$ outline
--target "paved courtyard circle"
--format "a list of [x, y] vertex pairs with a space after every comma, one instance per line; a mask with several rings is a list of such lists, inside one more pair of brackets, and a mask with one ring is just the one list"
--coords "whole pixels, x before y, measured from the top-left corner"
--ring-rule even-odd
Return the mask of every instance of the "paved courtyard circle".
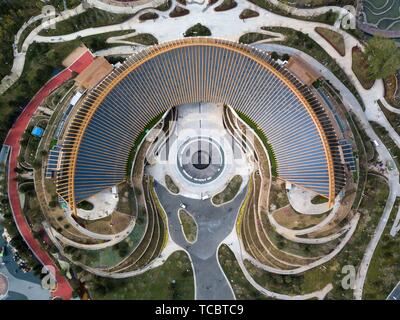
[[223, 147], [210, 137], [205, 137], [199, 136], [197, 137], [193, 137], [184, 142], [179, 148], [177, 154], [177, 164], [179, 171], [183, 177], [193, 183], [202, 184], [208, 183], [214, 181], [222, 173], [225, 162], [225, 157]]

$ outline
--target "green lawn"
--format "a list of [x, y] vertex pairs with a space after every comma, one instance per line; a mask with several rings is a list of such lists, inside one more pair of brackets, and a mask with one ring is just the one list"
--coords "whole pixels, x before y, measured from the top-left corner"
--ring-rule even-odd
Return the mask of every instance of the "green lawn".
[[163, 265], [137, 276], [124, 279], [114, 279], [94, 277], [86, 283], [89, 289], [90, 296], [96, 300], [133, 300], [137, 299], [144, 300], [190, 300], [194, 299], [194, 279], [190, 261], [187, 255], [183, 251], [179, 251], [172, 254]]
[[242, 184], [243, 178], [239, 175], [235, 175], [229, 182], [225, 189], [221, 192], [212, 197], [212, 201], [214, 204], [219, 205], [231, 201], [237, 194]]
[[148, 132], [150, 130], [159, 122], [165, 113], [166, 112], [163, 112], [158, 115], [152, 119], [145, 125], [144, 129], [138, 136], [135, 140], [129, 154], [126, 168], [127, 170], [127, 177], [129, 177], [131, 173], [133, 161], [134, 161], [137, 150], [137, 149], [141, 144], [143, 140]]
[[158, 40], [152, 34], [146, 33], [141, 33], [143, 34], [138, 34], [129, 38], [125, 39], [124, 40], [133, 42], [145, 45], [153, 45], [158, 44]]
[[252, 33], [247, 33], [242, 35], [239, 39], [239, 43], [248, 44], [249, 44], [263, 40], [265, 40], [271, 38], [271, 36], [262, 33], [254, 32], [250, 32]]
[[165, 181], [167, 189], [171, 192], [175, 194], [178, 194], [179, 192], [179, 188], [175, 183], [172, 178], [168, 175], [165, 175]]
[[235, 110], [238, 116], [252, 129], [253, 129], [264, 145], [267, 150], [270, 163], [272, 176], [276, 176], [277, 174], [277, 162], [271, 145], [268, 141], [268, 139], [264, 133], [258, 126], [256, 122], [243, 113], [238, 110]]
[[392, 156], [394, 161], [394, 166], [395, 164], [399, 170], [400, 168], [400, 150], [395, 143], [390, 137], [386, 129], [378, 124], [374, 122], [371, 122], [371, 125], [376, 133], [388, 149], [388, 150]]
[[172, 5], [172, 1], [170, 0], [168, 0], [166, 1], [154, 9], [156, 9], [160, 11], [166, 11], [170, 9]]
[[314, 197], [311, 201], [312, 204], [320, 204], [328, 202], [328, 199], [325, 197], [318, 195]]
[[262, 294], [249, 283], [245, 277], [235, 257], [231, 250], [225, 245], [222, 245], [218, 252], [218, 259], [225, 274], [230, 283], [235, 294], [236, 299], [241, 300], [253, 300], [266, 299], [267, 297]]
[[91, 202], [84, 200], [77, 204], [77, 208], [78, 208], [89, 211], [92, 210], [93, 210], [94, 206]]
[[246, 19], [255, 17], [259, 16], [259, 13], [256, 11], [249, 9], [245, 9], [240, 13], [239, 18], [242, 19]]
[[332, 45], [341, 56], [345, 56], [345, 43], [342, 35], [339, 33], [326, 28], [317, 27], [316, 26], [315, 31], [319, 34]]
[[328, 24], [333, 25], [337, 18], [337, 14], [332, 11], [327, 11], [329, 12], [316, 16], [309, 17], [299, 16], [293, 15], [288, 13], [282, 8], [273, 4], [268, 1], [262, 0], [248, 0], [252, 3], [260, 7], [277, 14], [284, 16], [288, 16], [299, 20], [314, 21]]
[[387, 119], [390, 123], [394, 130], [399, 134], [400, 134], [400, 115], [397, 113], [392, 112], [387, 109], [379, 99], [378, 102], [378, 103], [382, 111]]
[[186, 30], [185, 34], [184, 32], [184, 37], [194, 37], [211, 36], [211, 32], [210, 29], [203, 25], [199, 23], [198, 23]]
[[179, 213], [179, 218], [182, 224], [182, 226], [185, 237], [189, 243], [194, 243], [197, 239], [197, 225], [193, 217], [185, 210], [180, 208]]
[[397, 200], [392, 210], [391, 215], [380, 241], [375, 251], [369, 267], [364, 287], [364, 294], [363, 299], [369, 299], [384, 300], [400, 280], [400, 236], [392, 237], [390, 234], [390, 230], [394, 222], [399, 206], [400, 201], [398, 197]]
[[357, 47], [352, 48], [352, 69], [355, 74], [363, 87], [366, 89], [369, 89], [374, 85], [375, 81], [369, 74], [367, 58], [363, 52]]
[[333, 5], [337, 6], [354, 5], [356, 4], [356, 0], [280, 0], [281, 2], [286, 3], [290, 5], [302, 8], [307, 7], [307, 8], [312, 7], [316, 7]]
[[225, 11], [235, 8], [237, 6], [237, 2], [233, 0], [223, 0], [223, 2], [218, 6], [213, 9], [218, 12]]

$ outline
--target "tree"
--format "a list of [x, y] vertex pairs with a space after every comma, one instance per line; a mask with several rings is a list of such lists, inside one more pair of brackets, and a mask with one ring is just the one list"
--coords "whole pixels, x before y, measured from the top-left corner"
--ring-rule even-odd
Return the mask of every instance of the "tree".
[[42, 163], [41, 162], [39, 159], [35, 159], [33, 163], [32, 162], [32, 166], [34, 169], [38, 169], [41, 168]]
[[[49, 203], [49, 207], [52, 208], [53, 208], [57, 207], [58, 203], [58, 201], [56, 200], [51, 200]], [[60, 218], [62, 219], [62, 217], [57, 217]]]
[[124, 242], [120, 242], [117, 246], [117, 249], [120, 256], [121, 257], [125, 257], [129, 252], [129, 247], [128, 243], [127, 243], [123, 241]]
[[23, 169], [19, 167], [15, 167], [14, 170], [16, 173], [21, 174], [25, 171]]
[[34, 184], [32, 183], [24, 183], [24, 184], [20, 186], [19, 191], [23, 193], [29, 194], [33, 194], [35, 189], [34, 188]]
[[274, 50], [271, 54], [271, 58], [274, 60], [278, 60], [279, 58], [279, 56], [277, 52], [275, 51]]
[[365, 53], [368, 63], [368, 67], [371, 78], [378, 79], [385, 78], [395, 73], [400, 67], [400, 49], [397, 48], [394, 40], [385, 38], [379, 36], [375, 36], [369, 40], [365, 49]]
[[283, 54], [282, 58], [283, 59], [281, 60], [288, 61], [290, 58], [289, 54], [285, 54], [287, 53]]

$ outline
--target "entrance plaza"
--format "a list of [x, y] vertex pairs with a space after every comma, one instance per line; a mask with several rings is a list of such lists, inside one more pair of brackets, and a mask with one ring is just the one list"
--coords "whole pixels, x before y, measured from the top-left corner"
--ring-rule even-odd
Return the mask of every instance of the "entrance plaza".
[[173, 131], [160, 150], [155, 163], [147, 168], [148, 174], [153, 176], [159, 183], [165, 186], [165, 176], [169, 175], [178, 187], [182, 196], [195, 199], [206, 199], [223, 190], [234, 175], [241, 175], [243, 179], [242, 187], [246, 185], [253, 168], [253, 164], [225, 128], [223, 121], [223, 104], [195, 103], [177, 107], [177, 120]]

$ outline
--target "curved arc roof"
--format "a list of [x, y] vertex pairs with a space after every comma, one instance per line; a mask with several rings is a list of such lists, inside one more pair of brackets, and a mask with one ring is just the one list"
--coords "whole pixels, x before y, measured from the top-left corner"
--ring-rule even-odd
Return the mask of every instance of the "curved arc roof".
[[[210, 38], [188, 38], [190, 39], [179, 40], [148, 48], [131, 57], [118, 69], [113, 72], [106, 78], [89, 94], [81, 108], [81, 113], [76, 116], [69, 129], [73, 133], [70, 146], [66, 148], [68, 155], [69, 164], [67, 167], [68, 177], [63, 177], [64, 183], [58, 188], [69, 203], [74, 208], [75, 198], [75, 194], [74, 185], [78, 154], [85, 131], [99, 107], [109, 94], [125, 79], [134, 71], [147, 62], [162, 54], [167, 53], [177, 48], [200, 46], [209, 46], [227, 49], [245, 56], [256, 62], [271, 73], [285, 85], [294, 95], [301, 102], [318, 131], [326, 161], [326, 167], [329, 180], [329, 194], [326, 195], [332, 202], [335, 196], [335, 178], [333, 169], [334, 165], [327, 137], [319, 120], [315, 112], [307, 100], [290, 80], [286, 77], [272, 65], [255, 49], [251, 47], [227, 41]], [[303, 186], [307, 188], [309, 182], [305, 181]], [[284, 165], [282, 171], [289, 170]], [[291, 181], [290, 174], [285, 179]], [[317, 183], [318, 186], [318, 177], [316, 177]], [[65, 187], [65, 180], [67, 184]]]

